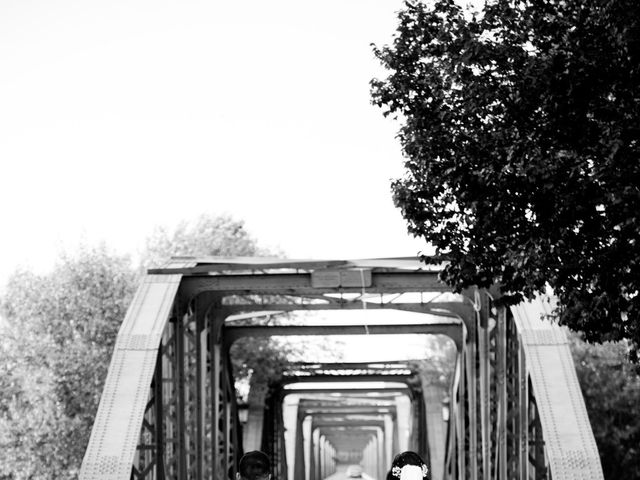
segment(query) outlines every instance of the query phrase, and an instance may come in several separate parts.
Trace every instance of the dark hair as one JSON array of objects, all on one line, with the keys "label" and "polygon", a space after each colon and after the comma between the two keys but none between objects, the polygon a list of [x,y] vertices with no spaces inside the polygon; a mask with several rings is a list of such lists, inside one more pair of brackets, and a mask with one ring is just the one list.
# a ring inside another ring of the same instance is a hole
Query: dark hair
[{"label": "dark hair", "polygon": [[238,469],[241,476],[248,480],[256,480],[261,478],[270,473],[271,466],[269,457],[264,453],[258,450],[245,453],[239,461]]},{"label": "dark hair", "polygon": [[398,480],[398,477],[393,476],[392,471],[395,466],[401,468],[407,465],[412,465],[416,466],[421,467],[426,464],[420,455],[412,451],[405,451],[395,456],[390,469],[386,476],[386,480]]}]

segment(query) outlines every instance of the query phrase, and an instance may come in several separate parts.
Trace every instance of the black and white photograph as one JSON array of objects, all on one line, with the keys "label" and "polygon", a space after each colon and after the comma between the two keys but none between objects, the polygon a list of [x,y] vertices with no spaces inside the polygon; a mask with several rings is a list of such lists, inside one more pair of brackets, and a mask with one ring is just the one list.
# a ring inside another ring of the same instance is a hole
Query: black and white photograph
[{"label": "black and white photograph", "polygon": [[0,480],[640,480],[640,1],[631,0],[0,0]]}]

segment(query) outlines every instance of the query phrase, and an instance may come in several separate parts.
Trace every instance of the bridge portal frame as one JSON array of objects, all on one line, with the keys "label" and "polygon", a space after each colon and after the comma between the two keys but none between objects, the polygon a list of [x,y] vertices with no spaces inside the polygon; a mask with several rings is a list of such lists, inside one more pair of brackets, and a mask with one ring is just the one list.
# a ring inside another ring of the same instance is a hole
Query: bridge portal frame
[{"label": "bridge portal frame", "polygon": [[[170,478],[226,478],[242,449],[238,434],[238,421],[232,376],[223,339],[225,318],[237,312],[349,309],[356,308],[407,310],[462,319],[465,332],[454,378],[447,446],[441,479],[468,479],[545,478],[551,473],[554,479],[602,478],[601,468],[564,335],[556,326],[538,319],[533,312],[546,313],[542,302],[507,309],[494,307],[492,292],[473,289],[462,293],[452,305],[438,305],[431,301],[395,303],[383,296],[419,292],[438,295],[449,290],[437,280],[438,271],[428,271],[413,259],[311,262],[264,259],[202,259],[182,258],[162,269],[150,271],[143,281],[119,331],[101,402],[81,469],[81,479]],[[566,407],[552,401],[556,398],[564,398]],[[268,301],[256,302],[257,295]]]}]

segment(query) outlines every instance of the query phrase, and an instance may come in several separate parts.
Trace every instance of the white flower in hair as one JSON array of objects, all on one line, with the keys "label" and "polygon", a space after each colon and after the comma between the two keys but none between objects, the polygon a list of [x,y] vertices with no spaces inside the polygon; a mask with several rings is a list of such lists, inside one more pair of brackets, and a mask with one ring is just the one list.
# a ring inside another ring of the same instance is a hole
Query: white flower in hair
[{"label": "white flower in hair", "polygon": [[421,467],[414,465],[406,465],[402,467],[396,466],[392,467],[391,475],[402,480],[417,480],[427,478],[429,470],[426,464],[422,464]]},{"label": "white flower in hair", "polygon": [[406,465],[401,468],[400,480],[423,480],[423,468],[419,466],[415,465]]}]

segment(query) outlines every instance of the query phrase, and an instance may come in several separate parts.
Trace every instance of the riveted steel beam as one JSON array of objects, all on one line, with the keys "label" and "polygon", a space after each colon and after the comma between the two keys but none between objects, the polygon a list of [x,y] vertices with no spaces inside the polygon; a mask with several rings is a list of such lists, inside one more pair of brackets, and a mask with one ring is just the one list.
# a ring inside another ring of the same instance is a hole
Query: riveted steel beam
[{"label": "riveted steel beam", "polygon": [[390,407],[382,407],[378,408],[364,407],[340,406],[333,407],[303,407],[302,412],[306,415],[326,415],[324,414],[333,415],[359,415],[363,414],[372,415],[381,415],[388,414],[394,416],[395,414],[394,409]]},{"label": "riveted steel beam", "polygon": [[366,382],[390,382],[407,383],[414,381],[415,377],[412,375],[379,375],[358,375],[354,376],[336,375],[319,375],[307,376],[285,377],[282,380],[282,384],[301,383],[314,383],[337,382],[351,382],[355,383]]},{"label": "riveted steel beam", "polygon": [[408,302],[391,302],[385,303],[377,302],[371,299],[364,299],[359,298],[346,301],[331,297],[315,297],[316,300],[326,300],[326,303],[306,303],[302,302],[294,303],[244,303],[225,306],[223,310],[230,315],[237,312],[268,311],[280,312],[305,311],[348,310],[399,310],[420,313],[449,318],[467,318],[472,312],[472,305],[467,302],[430,302],[426,303]]},{"label": "riveted steel beam", "polygon": [[[329,390],[324,390],[316,388],[300,388],[296,387],[292,388],[287,388],[283,390],[283,395],[296,394],[323,394],[328,392],[333,393],[361,395],[359,394],[382,394],[393,393],[401,395],[406,395],[410,390],[408,386],[390,386],[387,388],[382,387],[378,388],[371,388],[354,386],[353,388],[332,388]],[[386,399],[394,397],[365,396],[365,398],[374,400],[380,398]]]},{"label": "riveted steel beam", "polygon": [[441,322],[426,324],[405,324],[371,325],[366,326],[360,325],[286,326],[224,326],[225,341],[230,345],[240,338],[244,337],[310,335],[362,335],[369,334],[373,335],[392,334],[442,334],[448,336],[460,347],[462,340],[462,324],[458,322]]},{"label": "riveted steel beam", "polygon": [[[214,275],[200,275],[185,277],[181,284],[181,294],[190,299],[203,292],[209,291],[224,292],[228,294],[276,295],[295,295],[318,294],[362,293],[363,286],[335,287],[313,286],[311,273],[302,273],[300,274]],[[373,294],[399,293],[410,292],[449,292],[451,288],[439,281],[437,272],[395,272],[393,273],[373,273],[371,285],[366,288],[366,293]]]},{"label": "riveted steel beam", "polygon": [[298,404],[300,408],[353,408],[351,407],[360,408],[364,407],[383,408],[395,408],[396,404],[395,399],[389,400],[372,399],[355,398],[343,397],[345,396],[335,397],[332,396],[330,399],[301,399]]},{"label": "riveted steel beam", "polygon": [[314,419],[312,423],[313,428],[340,427],[340,428],[349,429],[360,427],[375,427],[384,428],[384,422],[382,419],[378,420],[370,419],[372,420],[348,420],[344,419],[334,420],[327,420],[317,421]]}]

